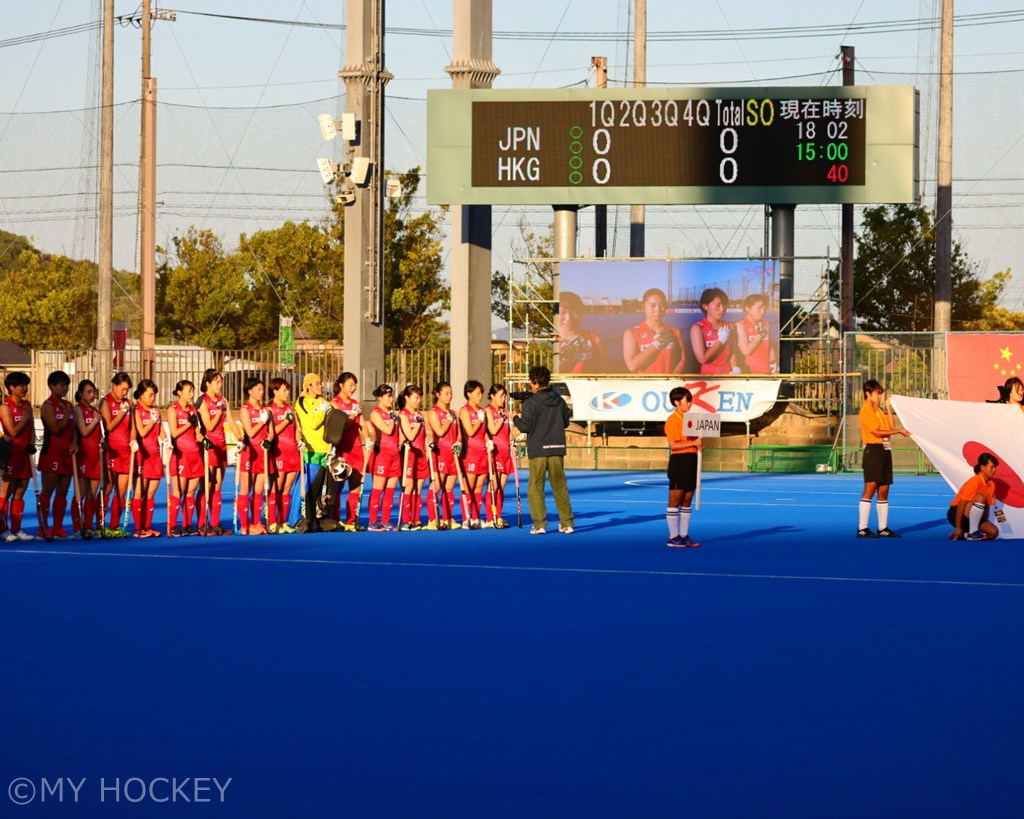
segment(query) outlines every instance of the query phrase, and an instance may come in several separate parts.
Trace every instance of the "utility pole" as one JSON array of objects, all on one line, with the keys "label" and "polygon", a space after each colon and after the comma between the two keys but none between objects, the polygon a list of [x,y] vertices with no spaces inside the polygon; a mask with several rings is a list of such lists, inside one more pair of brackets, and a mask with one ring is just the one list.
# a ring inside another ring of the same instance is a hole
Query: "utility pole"
[{"label": "utility pole", "polygon": [[936,194],[936,273],[934,307],[934,332],[939,333],[949,332],[951,328],[952,179],[952,124],[953,102],[953,0],[943,0],[941,15],[941,37],[938,150],[937,164],[938,178]]},{"label": "utility pole", "polygon": [[140,215],[140,287],[142,319],[140,340],[142,377],[152,379],[155,374],[155,269],[156,234],[156,109],[157,83],[151,72],[151,28],[154,20],[175,20],[175,13],[151,9],[151,0],[143,0],[141,24],[142,36],[142,92],[139,207]]},{"label": "utility pole", "polygon": [[[634,45],[634,88],[646,87],[647,18],[647,0],[635,0]],[[632,205],[630,213],[630,256],[637,258],[645,256],[645,205]]]},{"label": "utility pole", "polygon": [[[607,256],[607,205],[595,205],[595,256],[600,258]],[[598,89],[607,89],[607,68],[608,58],[601,56],[591,57],[591,63],[595,70],[595,84]]]},{"label": "utility pole", "polygon": [[102,91],[101,114],[101,142],[99,196],[99,230],[97,304],[97,329],[96,348],[105,360],[103,372],[112,362],[112,307],[113,235],[113,128],[114,0],[104,0],[102,36]]}]

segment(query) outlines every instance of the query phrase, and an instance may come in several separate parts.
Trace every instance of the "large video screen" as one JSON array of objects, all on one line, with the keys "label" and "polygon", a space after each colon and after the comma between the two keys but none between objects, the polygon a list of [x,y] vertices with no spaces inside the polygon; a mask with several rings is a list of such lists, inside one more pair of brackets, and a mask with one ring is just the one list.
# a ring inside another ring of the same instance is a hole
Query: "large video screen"
[{"label": "large video screen", "polygon": [[561,262],[560,266],[557,326],[559,334],[557,372],[564,374],[770,374],[778,371],[779,321],[777,266],[773,260],[682,260]]}]

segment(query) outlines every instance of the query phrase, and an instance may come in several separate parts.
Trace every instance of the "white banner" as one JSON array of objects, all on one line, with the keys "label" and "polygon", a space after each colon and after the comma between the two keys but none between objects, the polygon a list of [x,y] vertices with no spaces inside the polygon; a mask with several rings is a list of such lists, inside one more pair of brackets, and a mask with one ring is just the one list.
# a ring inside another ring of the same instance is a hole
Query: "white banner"
[{"label": "white banner", "polygon": [[1024,445],[1024,415],[1018,407],[1011,405],[935,400],[893,396],[892,403],[903,424],[951,488],[950,503],[962,484],[974,474],[973,467],[981,453],[990,452],[1000,461],[996,474],[997,500],[1006,513],[1006,523],[998,524],[1000,537],[1013,538],[1024,537]]},{"label": "white banner", "polygon": [[778,399],[780,381],[764,379],[708,379],[697,376],[689,379],[604,379],[568,378],[560,379],[568,388],[571,398],[573,420],[581,421],[665,421],[674,408],[668,398],[671,389],[678,386],[686,387],[693,394],[693,410],[720,414],[722,422],[744,422],[758,417],[771,409]]}]

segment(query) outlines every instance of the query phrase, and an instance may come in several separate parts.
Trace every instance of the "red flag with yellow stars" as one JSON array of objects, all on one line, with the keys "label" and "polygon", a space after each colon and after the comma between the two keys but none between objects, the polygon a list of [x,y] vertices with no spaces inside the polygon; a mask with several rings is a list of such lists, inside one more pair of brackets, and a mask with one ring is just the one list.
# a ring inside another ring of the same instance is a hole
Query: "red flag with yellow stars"
[{"label": "red flag with yellow stars", "polygon": [[1007,379],[1015,376],[1024,379],[1024,334],[948,334],[946,338],[947,346],[947,375],[950,400],[975,401],[997,400],[999,396],[997,386],[1003,385]]}]

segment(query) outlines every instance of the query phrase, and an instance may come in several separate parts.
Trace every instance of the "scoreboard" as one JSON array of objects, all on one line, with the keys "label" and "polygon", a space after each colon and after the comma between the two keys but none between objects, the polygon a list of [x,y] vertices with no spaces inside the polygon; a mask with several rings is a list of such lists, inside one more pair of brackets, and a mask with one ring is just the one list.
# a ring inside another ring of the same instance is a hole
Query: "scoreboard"
[{"label": "scoreboard", "polygon": [[510,91],[493,89],[428,91],[427,199],[431,204],[536,204],[895,203],[915,201],[918,193],[918,97],[913,87],[842,86],[833,88],[587,89]]}]

